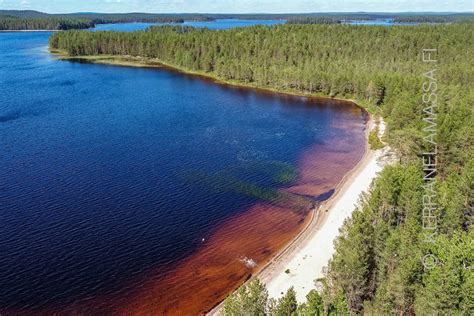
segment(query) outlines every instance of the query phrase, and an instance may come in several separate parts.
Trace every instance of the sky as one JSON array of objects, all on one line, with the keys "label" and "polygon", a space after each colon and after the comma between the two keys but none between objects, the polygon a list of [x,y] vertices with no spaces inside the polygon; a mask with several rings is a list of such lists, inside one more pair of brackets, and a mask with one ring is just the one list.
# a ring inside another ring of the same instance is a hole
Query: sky
[{"label": "sky", "polygon": [[139,12],[162,13],[296,13],[319,12],[356,12],[360,11],[371,12],[404,12],[413,11],[420,12],[424,11],[453,12],[473,12],[474,0],[0,0],[0,9],[33,10],[51,13],[89,12]]}]

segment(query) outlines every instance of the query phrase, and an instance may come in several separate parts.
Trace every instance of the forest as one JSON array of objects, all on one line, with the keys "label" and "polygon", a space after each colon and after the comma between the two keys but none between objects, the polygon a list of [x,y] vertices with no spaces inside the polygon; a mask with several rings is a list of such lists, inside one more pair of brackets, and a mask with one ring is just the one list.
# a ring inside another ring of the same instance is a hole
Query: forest
[{"label": "forest", "polygon": [[330,14],[317,16],[312,15],[304,16],[292,16],[288,18],[287,23],[292,24],[328,24],[347,23],[351,21],[369,21],[380,20],[380,19],[392,21],[394,23],[410,23],[414,24],[425,23],[453,23],[468,22],[472,20],[473,16],[472,14],[462,14],[430,15],[413,15],[409,14],[403,15],[385,14],[387,15],[359,14]]},{"label": "forest", "polygon": [[[382,115],[387,125],[385,140],[395,153],[398,162],[385,168],[371,186],[370,192],[362,197],[351,218],[346,221],[335,243],[335,254],[329,263],[323,279],[315,281],[315,290],[309,292],[306,304],[297,304],[293,288],[280,300],[269,300],[264,286],[257,281],[253,281],[228,298],[224,305],[224,315],[342,315],[357,314],[380,315],[472,315],[474,311],[474,276],[472,272],[474,252],[472,221],[474,210],[473,92],[474,72],[472,55],[474,23],[429,24],[390,27],[331,24],[292,24],[220,30],[197,29],[177,26],[153,27],[145,31],[128,33],[71,31],[52,34],[49,44],[51,49],[61,51],[71,56],[102,55],[129,58],[134,56],[143,62],[151,60],[232,83],[306,95],[316,95],[352,99],[375,115]],[[430,211],[438,223],[429,243],[426,242],[425,218],[427,193],[437,206]],[[432,152],[435,143],[436,153],[431,158],[436,166],[435,181],[428,182],[423,164],[423,153]],[[435,63],[424,62],[423,49],[436,50]],[[427,254],[438,259],[427,268],[423,259]],[[432,133],[431,143],[426,141],[426,135],[435,125],[437,133]],[[426,104],[427,98],[434,102]]]},{"label": "forest", "polygon": [[342,23],[342,19],[338,17],[330,17],[326,16],[316,17],[311,17],[307,16],[309,17],[293,17],[289,19],[288,19],[287,23],[290,24],[333,24]]},{"label": "forest", "polygon": [[186,20],[199,21],[203,21],[214,20],[210,17],[208,17],[198,14],[160,14],[138,13],[109,14],[97,13],[56,14],[49,14],[33,11],[0,10],[0,30],[59,30],[82,29],[91,28],[98,24],[123,23],[132,23],[136,22],[151,23],[182,23]]},{"label": "forest", "polygon": [[452,23],[472,20],[473,14],[464,13],[438,14],[420,16],[408,13],[316,13],[294,14],[164,14],[142,13],[85,13],[51,14],[30,10],[0,10],[0,31],[15,30],[58,30],[85,29],[93,27],[97,24],[122,23],[132,23],[136,22],[149,23],[182,23],[186,21],[212,21],[218,19],[234,19],[285,20],[290,24],[337,24],[352,20],[392,19],[396,23]]},{"label": "forest", "polygon": [[472,19],[472,15],[466,14],[454,14],[450,15],[415,15],[397,16],[392,20],[396,23],[446,23],[465,22],[469,22],[470,19]]},{"label": "forest", "polygon": [[10,16],[0,16],[0,30],[59,30],[80,29],[84,29],[94,27],[95,23],[91,20],[86,19],[66,18],[68,19],[60,18],[21,18]]}]

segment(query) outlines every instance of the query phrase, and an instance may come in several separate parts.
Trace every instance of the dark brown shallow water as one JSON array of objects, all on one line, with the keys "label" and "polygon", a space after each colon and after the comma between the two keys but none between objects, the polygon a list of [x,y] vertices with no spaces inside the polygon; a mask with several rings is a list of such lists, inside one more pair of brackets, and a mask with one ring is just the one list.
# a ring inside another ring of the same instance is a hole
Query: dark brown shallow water
[{"label": "dark brown shallow water", "polygon": [[52,59],[44,48],[48,33],[2,33],[0,57],[0,128],[0,226],[0,315],[62,314],[100,315],[198,314],[209,309],[260,268],[305,226],[309,209],[319,200],[329,197],[341,179],[364,154],[366,114],[355,105],[333,100],[311,99],[257,92],[252,90],[220,86],[208,81],[163,70],[140,69],[73,63]]},{"label": "dark brown shallow water", "polygon": [[[140,315],[151,314],[192,315],[204,313],[223,300],[226,296],[260,269],[278,252],[290,242],[305,226],[310,219],[309,210],[319,202],[330,197],[345,175],[358,164],[365,151],[365,139],[363,133],[363,123],[349,122],[341,122],[339,127],[353,132],[353,139],[342,139],[332,144],[314,145],[302,153],[298,163],[299,181],[293,186],[284,189],[283,192],[291,192],[304,199],[293,198],[282,205],[273,205],[266,203],[257,203],[241,214],[227,221],[214,232],[199,251],[179,264],[177,269],[161,280],[148,279],[143,282],[143,287],[118,313],[124,315],[129,314]],[[243,260],[252,258],[256,265],[252,267]],[[360,115],[360,109],[354,108],[354,115]],[[241,258],[236,258],[234,253],[242,253]],[[320,197],[313,202],[311,197]]]}]

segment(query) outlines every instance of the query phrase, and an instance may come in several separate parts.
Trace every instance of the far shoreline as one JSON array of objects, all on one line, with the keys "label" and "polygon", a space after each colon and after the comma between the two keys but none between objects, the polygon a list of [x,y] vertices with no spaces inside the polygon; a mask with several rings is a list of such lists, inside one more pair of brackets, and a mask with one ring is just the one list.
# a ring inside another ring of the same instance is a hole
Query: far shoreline
[{"label": "far shoreline", "polygon": [[12,32],[10,33],[25,32],[54,32],[58,32],[62,30],[48,30],[36,29],[34,30],[0,30],[0,33],[7,33]]},{"label": "far shoreline", "polygon": [[[367,115],[365,123],[365,146],[363,154],[357,163],[348,171],[334,188],[334,192],[330,198],[319,205],[317,209],[310,210],[309,219],[299,233],[282,248],[278,250],[276,254],[239,287],[256,278],[262,279],[267,286],[281,274],[281,267],[285,264],[313,239],[316,233],[324,227],[329,225],[326,220],[333,212],[334,205],[346,195],[349,187],[355,183],[355,178],[363,174],[369,164],[373,163],[380,151],[372,150],[368,141],[370,133],[376,124],[374,116],[369,106],[363,106],[354,100],[332,97],[325,95],[300,92],[292,90],[279,90],[236,81],[229,81],[218,78],[210,73],[198,72],[164,63],[157,59],[129,56],[109,55],[87,56],[71,56],[61,50],[54,50],[50,48],[50,52],[62,60],[66,60],[125,67],[150,68],[161,68],[187,75],[197,76],[220,85],[245,88],[265,93],[298,97],[304,97],[310,99],[335,100],[354,105],[362,110]],[[223,305],[224,299],[204,313],[207,315],[218,315]],[[363,191],[357,192],[357,198]],[[231,295],[235,291],[231,291],[227,296]],[[356,208],[352,207],[351,213]]]},{"label": "far shoreline", "polygon": [[346,103],[350,103],[362,109],[370,115],[374,114],[374,108],[360,100],[349,98],[347,99],[339,97],[335,97],[320,93],[311,93],[286,89],[286,90],[260,86],[255,84],[247,83],[236,80],[226,80],[219,78],[211,73],[207,73],[202,71],[195,71],[163,62],[158,59],[149,58],[126,55],[86,55],[70,56],[67,52],[49,47],[50,53],[61,60],[65,60],[115,66],[141,68],[160,68],[179,73],[199,77],[211,81],[216,84],[233,87],[240,88],[250,89],[258,92],[297,97],[303,97],[314,100],[331,100],[340,101]]}]

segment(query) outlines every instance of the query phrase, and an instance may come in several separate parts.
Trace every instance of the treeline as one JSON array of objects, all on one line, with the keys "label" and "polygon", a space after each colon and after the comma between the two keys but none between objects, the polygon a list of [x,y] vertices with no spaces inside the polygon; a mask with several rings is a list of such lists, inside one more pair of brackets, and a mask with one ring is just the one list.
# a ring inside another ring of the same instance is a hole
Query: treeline
[{"label": "treeline", "polygon": [[363,14],[341,15],[332,14],[325,16],[301,16],[289,17],[287,23],[292,24],[333,24],[348,23],[352,21],[362,21],[387,20],[396,23],[411,23],[415,24],[424,23],[449,23],[470,22],[474,22],[474,16],[471,14],[457,14],[435,15],[371,15]]},{"label": "treeline", "polygon": [[32,10],[0,10],[0,16],[4,16],[24,18],[43,18],[86,19],[95,21],[97,23],[101,23],[101,21],[105,23],[122,23],[145,22],[151,23],[168,22],[175,22],[185,20],[214,20],[210,15],[198,14],[166,14],[144,13],[80,13],[58,14],[50,14]]},{"label": "treeline", "polygon": [[[267,15],[262,15],[257,18],[264,19],[272,18],[277,19],[284,19],[290,21],[309,21],[309,22],[321,20],[322,21],[328,20],[342,22],[346,21],[359,20],[369,21],[374,20],[392,20],[397,23],[398,22],[429,23],[450,23],[472,20],[474,16],[472,13],[433,13],[420,15],[419,13],[374,13],[366,12],[356,13],[346,12],[348,13],[341,12],[339,13],[309,13],[301,14]],[[240,17],[231,15],[227,18],[238,18]],[[308,24],[319,24],[317,23],[305,23]],[[215,16],[216,19],[221,17]]]},{"label": "treeline", "polygon": [[288,17],[287,23],[292,24],[336,24],[345,23],[349,21],[371,21],[383,19],[391,19],[395,16],[389,14],[373,13],[374,14],[366,13],[348,13],[344,14],[338,13],[318,13],[320,14],[301,15],[297,15]]},{"label": "treeline", "polygon": [[[319,293],[315,290],[311,290],[306,297],[307,301],[302,304],[298,304],[295,291],[292,287],[288,289],[287,293],[278,299],[269,298],[267,288],[257,279],[255,279],[246,286],[240,288],[232,295],[225,300],[222,310],[220,315],[227,316],[238,316],[242,315],[263,316],[267,315],[276,316],[286,316],[299,315],[318,316],[324,314],[324,305],[323,300]],[[334,315],[344,315],[345,310],[337,306],[333,306],[330,313]]]},{"label": "treeline", "polygon": [[393,19],[393,22],[398,23],[445,23],[466,22],[471,21],[472,23],[473,15],[471,14],[454,14],[450,15],[418,15],[398,16]]},{"label": "treeline", "polygon": [[[95,26],[97,24],[122,23],[132,23],[136,22],[153,23],[182,23],[185,21],[212,21],[218,19],[234,19],[285,20],[292,24],[338,24],[354,20],[365,20],[390,19],[397,23],[442,23],[465,22],[472,22],[474,15],[469,13],[418,15],[407,13],[316,13],[294,14],[164,14],[142,13],[114,13],[110,14],[96,13],[49,14],[31,10],[0,10],[0,21],[3,26],[3,30],[14,30],[21,22],[10,20],[15,17],[23,19],[20,26],[24,30],[33,29],[28,25],[35,25],[36,28],[41,25],[45,25],[44,30],[47,26],[51,29],[59,30],[76,29],[83,29]],[[62,22],[61,26],[57,28],[52,28],[58,21]]]},{"label": "treeline", "polygon": [[94,27],[98,24],[123,23],[133,23],[137,22],[150,23],[182,23],[186,20],[193,21],[210,21],[214,18],[198,14],[159,14],[137,13],[111,14],[84,13],[70,14],[47,14],[35,11],[28,11],[0,10],[0,30],[58,30],[85,29]]},{"label": "treeline", "polygon": [[[286,20],[294,18],[303,18],[310,17],[314,18],[321,17],[326,17],[350,20],[360,20],[383,19],[391,18],[395,17],[395,14],[379,13],[313,13],[291,14],[206,14],[164,14],[142,13],[121,13],[117,14],[89,13],[53,14],[49,14],[31,10],[0,10],[0,15],[7,15],[21,17],[49,17],[53,16],[70,17],[76,17],[91,18],[98,17],[108,19],[117,19],[133,17],[142,19],[147,18],[175,17],[188,20],[195,19],[208,19],[212,20],[219,19],[243,19],[274,20]],[[398,14],[403,16],[412,14]]]},{"label": "treeline", "polygon": [[0,16],[0,30],[59,30],[80,29],[84,29],[93,27],[96,25],[93,21],[86,19],[79,19],[51,18],[21,18],[9,16]]},{"label": "treeline", "polygon": [[342,23],[342,20],[336,17],[297,17],[293,18],[290,18],[287,22],[287,24],[337,24]]},{"label": "treeline", "polygon": [[[303,315],[333,314],[410,315],[472,315],[474,310],[473,237],[472,222],[474,198],[474,129],[473,94],[472,85],[474,78],[472,55],[474,48],[472,23],[455,23],[389,27],[342,25],[281,25],[269,27],[262,26],[215,31],[182,27],[154,27],[146,31],[129,33],[68,31],[55,34],[50,38],[50,48],[62,50],[73,56],[96,55],[139,56],[232,82],[285,91],[354,99],[374,112],[383,116],[387,124],[386,140],[397,154],[398,163],[384,169],[349,220],[344,225],[335,245],[335,254],[328,266],[325,278],[317,283],[319,292],[310,292],[319,312],[302,312]],[[424,139],[428,122],[423,120],[429,111],[435,111],[436,134],[433,139],[437,144],[436,167],[436,181],[431,189],[435,193],[436,209],[432,211],[438,222],[431,244],[426,242],[426,232],[423,228],[424,200],[425,191],[421,161],[422,153],[432,150]],[[299,308],[292,304],[258,300],[252,306],[260,306],[257,315],[289,315]],[[436,82],[434,94],[436,105],[427,109],[423,101],[426,77],[422,74],[434,69],[431,75]],[[240,292],[229,298],[231,315],[243,315],[250,307],[241,304]],[[422,49],[437,49],[437,64],[422,62]],[[435,256],[440,260],[428,270],[422,263],[422,258],[426,253]],[[281,306],[291,306],[282,312],[274,312]]]},{"label": "treeline", "polygon": [[[296,300],[295,290],[291,287],[280,299],[269,299],[266,287],[256,279],[229,296],[224,302],[221,314],[226,316],[247,315],[291,316],[342,315],[472,315],[474,310],[473,244],[472,215],[473,191],[474,165],[472,158],[462,173],[450,176],[441,182],[437,190],[441,197],[439,214],[441,226],[432,246],[426,246],[420,220],[423,207],[422,173],[417,162],[386,167],[373,185],[370,194],[364,197],[358,208],[346,222],[335,244],[336,251],[328,266],[325,277],[314,282],[318,290],[312,289],[306,296],[306,301],[300,304]],[[420,261],[428,252],[437,257],[436,264],[428,269]],[[470,115],[463,123],[473,118],[464,108],[458,115]]]},{"label": "treeline", "polygon": [[124,23],[133,23],[137,22],[148,23],[182,23],[186,20],[193,21],[212,21],[213,19],[209,17],[203,15],[197,14],[161,14],[139,13],[108,14],[86,13],[82,13],[80,14],[70,14],[65,16],[77,18],[85,18],[90,19],[97,24]]}]

